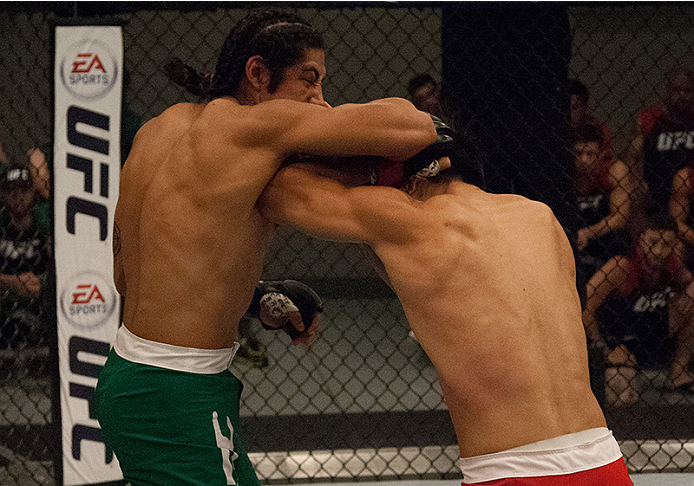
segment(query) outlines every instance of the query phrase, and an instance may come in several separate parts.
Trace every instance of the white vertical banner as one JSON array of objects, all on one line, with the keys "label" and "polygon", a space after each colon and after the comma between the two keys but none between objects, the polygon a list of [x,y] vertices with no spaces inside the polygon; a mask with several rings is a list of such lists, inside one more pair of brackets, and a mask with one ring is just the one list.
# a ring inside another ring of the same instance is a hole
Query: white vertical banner
[{"label": "white vertical banner", "polygon": [[115,338],[119,322],[119,298],[113,282],[112,229],[119,184],[123,53],[122,32],[120,26],[56,26],[55,31],[55,63],[54,82],[55,98],[54,169],[55,244],[58,334],[63,458],[63,482],[65,486],[101,483],[121,479],[122,475],[116,457],[105,445],[99,425],[89,406],[99,373]]}]

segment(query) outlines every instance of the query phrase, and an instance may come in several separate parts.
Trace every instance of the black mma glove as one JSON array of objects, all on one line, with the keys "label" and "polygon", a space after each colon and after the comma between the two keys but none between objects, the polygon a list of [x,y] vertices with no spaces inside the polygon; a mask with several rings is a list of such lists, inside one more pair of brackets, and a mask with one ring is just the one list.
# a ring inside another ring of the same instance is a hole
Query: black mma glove
[{"label": "black mma glove", "polygon": [[486,190],[486,182],[484,172],[484,155],[474,143],[467,137],[461,137],[448,125],[434,115],[430,115],[435,125],[437,132],[437,139],[430,145],[411,158],[404,162],[403,179],[407,180],[413,178],[428,178],[437,175],[440,169],[439,158],[448,157],[451,163],[451,168],[447,169],[458,174],[464,182],[477,186],[481,189]]},{"label": "black mma glove", "polygon": [[439,118],[433,115],[430,115],[434,123],[437,133],[437,137],[435,141],[417,154],[403,162],[403,176],[405,180],[412,178],[426,178],[435,176],[440,170],[438,159],[445,157],[452,158],[460,149],[456,141],[456,132]]},{"label": "black mma glove", "polygon": [[[322,301],[318,295],[309,287],[295,280],[285,280],[283,281],[260,281],[256,287],[252,303],[246,313],[247,316],[259,319],[264,328],[270,330],[277,330],[281,329],[288,333],[292,340],[308,335],[309,330],[316,315],[323,311]],[[288,318],[288,312],[299,311],[304,325],[304,331],[297,330]],[[261,317],[261,310],[278,319],[279,325],[274,325],[270,322],[265,322]]]}]

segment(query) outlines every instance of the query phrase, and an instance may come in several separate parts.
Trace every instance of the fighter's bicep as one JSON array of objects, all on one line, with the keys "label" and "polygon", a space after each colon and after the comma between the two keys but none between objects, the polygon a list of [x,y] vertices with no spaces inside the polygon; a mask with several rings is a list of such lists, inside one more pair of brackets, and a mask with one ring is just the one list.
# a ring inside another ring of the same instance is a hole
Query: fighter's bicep
[{"label": "fighter's bicep", "polygon": [[333,108],[303,103],[295,104],[277,103],[275,116],[280,120],[281,129],[277,130],[277,144],[289,154],[296,152],[318,155],[345,156],[360,155],[384,156],[403,160],[414,155],[435,140],[435,131],[429,130],[434,126],[429,116],[416,110],[406,110],[401,105],[407,101],[393,98],[362,104],[346,104]]},{"label": "fighter's bicep", "polygon": [[387,188],[360,187],[356,188],[348,188],[331,182],[320,186],[314,184],[310,187],[304,186],[305,199],[294,199],[295,204],[285,209],[288,221],[316,237],[336,241],[373,244],[395,237],[399,232],[398,222],[403,220],[397,216],[396,205],[389,204]]},{"label": "fighter's bicep", "polygon": [[377,240],[396,235],[404,225],[404,217],[400,214],[407,195],[395,189],[383,187],[361,187],[349,188],[332,179],[324,177],[311,170],[290,166],[281,170],[273,179],[265,190],[258,204],[262,214],[271,221],[279,223],[283,222],[291,224],[310,234],[325,239],[364,243],[371,243]]},{"label": "fighter's bicep", "polygon": [[346,188],[337,182],[319,175],[313,171],[293,166],[288,166],[278,172],[266,187],[258,201],[258,207],[263,217],[272,222],[289,224],[307,233],[320,238],[351,241],[356,232],[354,228],[355,223],[348,199],[344,195]]},{"label": "fighter's bicep", "polygon": [[356,217],[367,237],[367,241],[371,243],[393,243],[398,244],[407,243],[418,230],[417,222],[419,221],[417,203],[402,191],[388,187],[362,187],[349,190],[355,194],[353,205]]}]

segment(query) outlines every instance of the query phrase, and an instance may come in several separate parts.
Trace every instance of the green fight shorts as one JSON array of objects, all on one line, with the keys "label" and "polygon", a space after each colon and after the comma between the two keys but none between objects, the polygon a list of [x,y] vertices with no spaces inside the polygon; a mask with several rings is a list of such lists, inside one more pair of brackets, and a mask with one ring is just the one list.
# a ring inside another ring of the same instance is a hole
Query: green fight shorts
[{"label": "green fight shorts", "polygon": [[241,438],[239,420],[240,396],[243,384],[228,369],[236,349],[207,350],[174,346],[142,339],[120,326],[115,344],[99,377],[93,404],[107,444],[116,455],[125,479],[135,486],[151,485],[162,486],[190,485],[209,486],[223,485],[256,486],[260,484]]}]

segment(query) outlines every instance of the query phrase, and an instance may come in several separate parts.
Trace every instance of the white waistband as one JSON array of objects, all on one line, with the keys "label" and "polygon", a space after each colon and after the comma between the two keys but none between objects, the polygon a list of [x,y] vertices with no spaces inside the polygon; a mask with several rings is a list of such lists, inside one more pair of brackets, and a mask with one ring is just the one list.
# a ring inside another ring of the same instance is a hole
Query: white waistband
[{"label": "white waistband", "polygon": [[121,325],[117,332],[114,347],[117,354],[123,358],[133,362],[172,370],[203,374],[215,374],[228,369],[240,344],[236,341],[233,348],[213,349],[206,349],[182,347],[148,340],[135,335],[127,329],[125,325]]},{"label": "white waistband", "polygon": [[458,463],[464,478],[462,484],[471,484],[513,477],[534,477],[570,474],[604,466],[622,458],[622,453],[610,430],[603,427],[566,435],[497,453],[459,459]]}]

